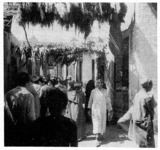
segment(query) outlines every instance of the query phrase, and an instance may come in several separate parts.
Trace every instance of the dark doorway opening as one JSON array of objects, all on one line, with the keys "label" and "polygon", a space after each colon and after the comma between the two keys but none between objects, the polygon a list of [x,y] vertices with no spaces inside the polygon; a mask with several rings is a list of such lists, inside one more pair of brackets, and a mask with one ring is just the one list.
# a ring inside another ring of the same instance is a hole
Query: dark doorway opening
[{"label": "dark doorway opening", "polygon": [[93,58],[92,63],[92,80],[96,79],[95,78],[95,60]]},{"label": "dark doorway opening", "polygon": [[122,59],[122,81],[123,91],[123,95],[124,109],[123,107],[125,113],[128,109],[129,107],[129,95],[128,91],[129,87],[129,37],[127,37],[123,40],[122,45],[123,56]]},{"label": "dark doorway opening", "polygon": [[98,78],[102,78],[100,79],[104,80],[105,64],[105,55],[103,54],[99,56],[97,62],[98,60],[97,64],[98,74]]}]

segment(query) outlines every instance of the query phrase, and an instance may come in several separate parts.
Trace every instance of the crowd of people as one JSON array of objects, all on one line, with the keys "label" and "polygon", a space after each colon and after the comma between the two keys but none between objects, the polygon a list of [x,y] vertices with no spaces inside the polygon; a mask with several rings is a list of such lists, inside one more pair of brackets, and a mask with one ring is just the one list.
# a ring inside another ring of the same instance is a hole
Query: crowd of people
[{"label": "crowd of people", "polygon": [[[96,144],[97,147],[100,146],[104,138],[104,134],[106,130],[106,120],[111,120],[113,116],[113,110],[111,101],[108,95],[106,87],[104,84],[102,79],[98,79],[95,83],[92,79],[88,82],[84,91],[82,83],[78,82],[74,82],[71,77],[68,77],[66,81],[59,78],[57,79],[53,79],[42,77],[30,77],[26,72],[21,72],[16,75],[16,87],[5,93],[5,137],[5,146],[62,146],[60,147],[69,146],[78,146],[78,142],[83,140],[88,137],[86,137],[86,122],[92,122],[93,126],[93,134],[95,134]],[[141,120],[140,117],[135,119],[134,115],[137,108],[140,109],[138,113],[141,117],[146,117],[150,115],[150,121],[152,122],[153,119],[153,99],[148,99],[150,98],[146,93],[152,89],[152,82],[147,80],[147,84],[141,86],[145,89],[141,94],[139,94],[136,98],[132,111],[129,110],[129,112],[117,122],[120,124],[126,120],[126,116],[133,116],[128,118],[132,120],[132,124],[138,127],[137,120]],[[142,142],[138,145],[141,147],[148,144],[147,140],[148,141],[152,141],[149,143],[154,143],[152,131],[153,127],[151,122],[150,129],[151,130],[147,130],[147,135],[142,140],[146,142]],[[139,108],[139,103],[147,103],[145,107],[141,111],[141,105]],[[138,135],[137,130],[134,128],[132,131]],[[138,139],[142,139],[141,137]]]},{"label": "crowd of people", "polygon": [[35,76],[31,77],[25,72],[21,72],[16,75],[16,86],[5,94],[5,145],[8,146],[78,146],[78,142],[86,138],[86,134],[85,133],[86,129],[85,125],[86,121],[85,110],[87,110],[86,99],[85,94],[82,89],[82,83],[72,81],[71,77],[68,77],[66,81],[65,81],[60,78],[56,78],[52,79],[43,77],[39,77]]}]

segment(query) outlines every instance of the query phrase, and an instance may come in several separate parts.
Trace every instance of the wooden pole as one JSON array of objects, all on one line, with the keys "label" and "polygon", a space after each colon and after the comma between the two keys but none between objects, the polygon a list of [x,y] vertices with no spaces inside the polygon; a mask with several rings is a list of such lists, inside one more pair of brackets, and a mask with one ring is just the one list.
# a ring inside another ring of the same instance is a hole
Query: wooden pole
[{"label": "wooden pole", "polygon": [[23,27],[26,39],[27,42],[29,47],[31,48],[31,46],[29,42],[26,30],[25,25],[22,25],[22,27]]}]

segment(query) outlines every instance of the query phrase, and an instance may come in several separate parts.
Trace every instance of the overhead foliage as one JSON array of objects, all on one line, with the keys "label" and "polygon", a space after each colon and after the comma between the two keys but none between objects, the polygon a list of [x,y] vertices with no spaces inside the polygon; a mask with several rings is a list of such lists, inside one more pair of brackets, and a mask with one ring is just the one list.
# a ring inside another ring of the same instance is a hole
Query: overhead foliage
[{"label": "overhead foliage", "polygon": [[84,37],[86,38],[89,34],[91,32],[91,28],[94,20],[98,20],[100,22],[104,22],[104,21],[117,23],[120,22],[124,22],[124,18],[126,14],[127,10],[127,6],[123,3],[119,3],[120,9],[117,13],[116,7],[112,7],[110,3],[46,3],[43,2],[39,3],[18,3],[18,7],[16,2],[16,5],[18,10],[19,16],[19,24],[22,25],[31,23],[33,25],[39,24],[43,27],[44,26],[50,26],[56,21],[62,26],[66,27],[67,29],[75,24],[75,28],[79,30],[80,32],[84,33]]},{"label": "overhead foliage", "polygon": [[59,45],[55,44],[48,45],[47,47],[49,54],[50,57],[52,57],[56,65],[57,64],[61,64],[63,66],[64,64],[68,65],[74,61],[77,61],[80,56],[81,55],[86,52],[89,53],[95,53],[99,55],[104,54],[104,49],[106,48],[105,45],[102,49],[98,50],[100,49],[93,49],[91,45],[90,44],[92,43],[88,42],[90,43],[84,43],[80,46],[82,47],[73,47],[72,45],[68,46],[66,46],[62,44]]},{"label": "overhead foliage", "polygon": [[124,3],[120,3],[120,10],[118,14],[119,23],[120,22],[124,22],[124,18],[127,12],[127,7]]},{"label": "overhead foliage", "polygon": [[71,54],[69,55],[60,53],[56,53],[52,51],[50,51],[49,55],[52,59],[53,57],[53,63],[54,61],[55,65],[60,64],[62,67],[65,63],[65,65],[68,65],[74,61],[78,61],[77,60],[79,56],[77,52],[77,54]]}]

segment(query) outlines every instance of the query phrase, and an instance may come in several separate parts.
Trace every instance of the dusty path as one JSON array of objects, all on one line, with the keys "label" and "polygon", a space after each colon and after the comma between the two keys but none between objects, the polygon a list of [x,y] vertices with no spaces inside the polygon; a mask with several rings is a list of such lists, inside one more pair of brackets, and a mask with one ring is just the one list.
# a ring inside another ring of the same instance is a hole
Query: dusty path
[{"label": "dusty path", "polygon": [[[110,125],[106,127],[108,128],[107,129],[105,134],[105,138],[101,146],[102,147],[137,147],[137,145],[136,145],[131,141],[127,138],[127,132],[122,129],[117,128],[117,126],[115,125]],[[79,147],[95,147],[96,145],[95,137],[92,132],[92,124],[88,124],[87,127],[87,132],[86,130],[87,138],[80,142],[78,144]]]}]

